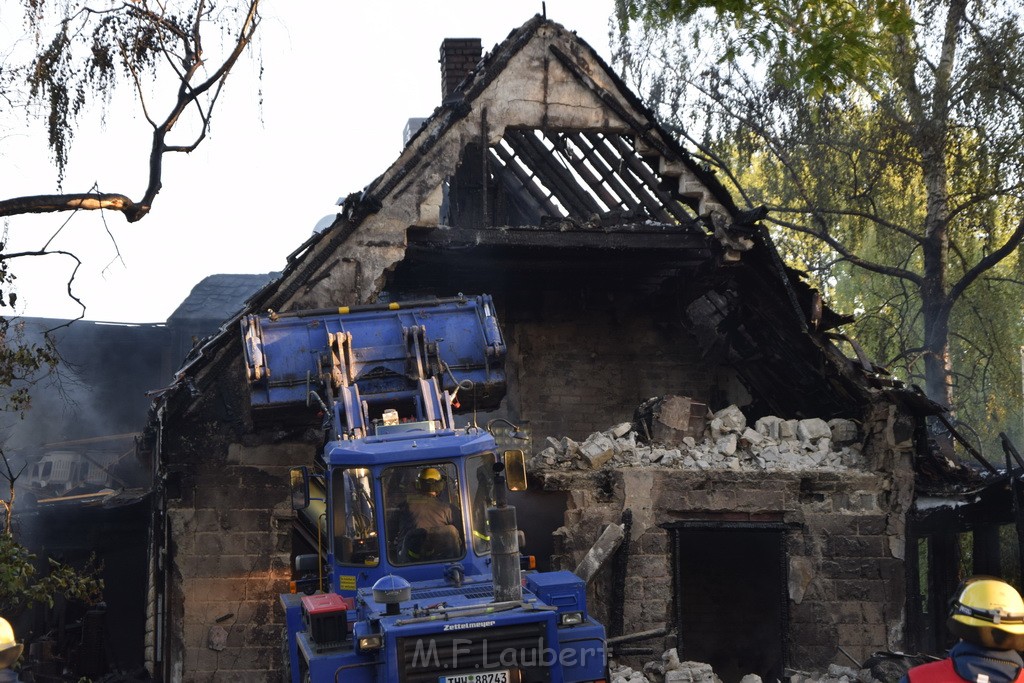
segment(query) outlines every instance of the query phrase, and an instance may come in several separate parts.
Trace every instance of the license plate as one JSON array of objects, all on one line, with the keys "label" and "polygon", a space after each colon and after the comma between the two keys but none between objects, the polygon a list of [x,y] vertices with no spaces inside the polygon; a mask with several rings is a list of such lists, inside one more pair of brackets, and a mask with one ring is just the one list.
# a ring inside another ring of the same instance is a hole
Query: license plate
[{"label": "license plate", "polygon": [[453,675],[439,677],[439,683],[509,683],[510,679],[508,670],[496,670],[484,672]]}]

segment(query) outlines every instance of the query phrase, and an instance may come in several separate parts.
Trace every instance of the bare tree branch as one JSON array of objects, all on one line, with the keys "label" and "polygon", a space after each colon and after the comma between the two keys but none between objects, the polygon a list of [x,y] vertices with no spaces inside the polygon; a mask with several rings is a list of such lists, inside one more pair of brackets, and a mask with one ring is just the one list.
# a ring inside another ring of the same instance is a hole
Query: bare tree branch
[{"label": "bare tree branch", "polygon": [[876,214],[852,209],[845,209],[822,207],[811,207],[776,206],[768,208],[773,211],[783,213],[792,213],[809,214],[820,213],[826,215],[859,218],[867,220],[898,233],[919,244],[923,241],[920,235],[899,225],[887,220]]},{"label": "bare tree branch", "polygon": [[23,472],[28,463],[24,464],[17,474],[14,473],[9,460],[5,452],[0,448],[0,457],[2,457],[6,472],[0,472],[0,476],[8,482],[8,497],[6,500],[0,499],[0,507],[2,507],[5,513],[4,526],[3,532],[10,536],[12,533],[12,512],[16,497],[16,482]]},{"label": "bare tree branch", "polygon": [[[148,167],[148,183],[141,199],[136,201],[121,193],[81,193],[32,195],[0,200],[0,217],[34,213],[46,213],[81,210],[107,210],[121,212],[129,223],[137,222],[147,215],[162,187],[163,154],[170,152],[191,152],[206,138],[214,105],[230,72],[252,41],[260,23],[259,0],[249,0],[243,20],[238,30],[231,50],[224,60],[206,79],[194,86],[192,80],[206,65],[203,58],[201,29],[203,21],[210,14],[204,0],[200,0],[189,30],[185,30],[174,21],[140,3],[124,3],[116,8],[100,11],[84,8],[64,22],[69,23],[74,17],[118,11],[125,11],[158,27],[177,38],[183,47],[180,65],[171,64],[179,78],[176,100],[161,123],[155,123],[143,97],[141,76],[132,66],[132,59],[126,59],[134,87],[139,95],[145,117],[153,128]],[[187,145],[168,144],[167,137],[184,112],[192,105],[196,105],[200,121],[200,129],[194,141]],[[206,108],[199,99],[212,90]],[[168,60],[172,53],[170,46],[160,50]],[[126,51],[125,43],[119,43],[119,49]]]},{"label": "bare tree branch", "polygon": [[36,213],[48,213],[68,211],[108,209],[127,213],[136,209],[136,203],[120,193],[94,193],[39,195],[19,197],[0,201],[0,217]]},{"label": "bare tree branch", "polygon": [[978,277],[1001,261],[1018,247],[1024,239],[1024,217],[1018,223],[1014,231],[1004,244],[981,259],[951,287],[948,297],[948,308],[952,306],[963,293]]},{"label": "bare tree branch", "polygon": [[[801,233],[813,236],[825,242],[839,253],[848,261],[853,264],[870,271],[906,280],[917,285],[921,285],[922,279],[918,274],[908,270],[869,261],[858,256],[829,234],[820,232],[792,222],[779,219],[769,215],[766,220]],[[770,206],[770,210],[776,210]]]}]

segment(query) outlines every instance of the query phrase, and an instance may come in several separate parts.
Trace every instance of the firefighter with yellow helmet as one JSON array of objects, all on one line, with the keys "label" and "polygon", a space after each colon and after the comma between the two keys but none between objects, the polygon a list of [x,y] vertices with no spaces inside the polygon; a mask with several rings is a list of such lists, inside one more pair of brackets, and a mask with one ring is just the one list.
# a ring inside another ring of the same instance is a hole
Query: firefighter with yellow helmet
[{"label": "firefighter with yellow helmet", "polygon": [[416,478],[416,492],[407,497],[400,509],[400,524],[404,561],[417,562],[454,559],[462,555],[462,539],[452,506],[440,499],[440,495],[445,489],[445,481],[439,467],[428,466],[421,468]]},{"label": "firefighter with yellow helmet", "polygon": [[1017,652],[1024,649],[1024,601],[1018,591],[1004,581],[993,577],[979,576],[967,580],[961,586],[951,608],[946,628],[961,640],[950,650],[948,658],[909,669],[900,683],[947,683],[965,681],[980,683],[1024,683],[1024,661]]},{"label": "firefighter with yellow helmet", "polygon": [[23,645],[16,642],[14,632],[10,623],[5,619],[0,616],[0,670],[7,669],[14,665],[21,655],[23,649]]}]

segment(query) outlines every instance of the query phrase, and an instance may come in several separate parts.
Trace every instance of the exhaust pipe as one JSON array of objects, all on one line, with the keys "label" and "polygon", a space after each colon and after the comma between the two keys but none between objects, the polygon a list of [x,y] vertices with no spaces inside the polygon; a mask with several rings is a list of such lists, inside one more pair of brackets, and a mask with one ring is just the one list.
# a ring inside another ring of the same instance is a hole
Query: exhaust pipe
[{"label": "exhaust pipe", "polygon": [[496,505],[486,510],[491,539],[491,547],[494,602],[522,602],[522,591],[519,546],[519,539],[515,507],[508,504],[504,473],[504,466],[500,461],[494,464],[495,474],[495,495]]}]

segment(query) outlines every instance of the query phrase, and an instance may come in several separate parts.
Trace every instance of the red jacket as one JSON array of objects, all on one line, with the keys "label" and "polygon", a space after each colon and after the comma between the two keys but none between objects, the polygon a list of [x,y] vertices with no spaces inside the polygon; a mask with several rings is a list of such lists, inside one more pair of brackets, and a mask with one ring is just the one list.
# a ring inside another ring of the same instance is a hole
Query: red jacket
[{"label": "red jacket", "polygon": [[[956,673],[951,657],[942,660],[914,667],[907,672],[907,677],[911,683],[958,683],[965,680]],[[1015,683],[1024,683],[1024,668],[1018,674]],[[968,683],[976,683],[972,681]]]}]

